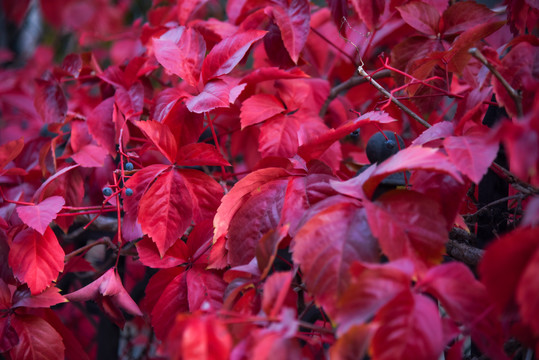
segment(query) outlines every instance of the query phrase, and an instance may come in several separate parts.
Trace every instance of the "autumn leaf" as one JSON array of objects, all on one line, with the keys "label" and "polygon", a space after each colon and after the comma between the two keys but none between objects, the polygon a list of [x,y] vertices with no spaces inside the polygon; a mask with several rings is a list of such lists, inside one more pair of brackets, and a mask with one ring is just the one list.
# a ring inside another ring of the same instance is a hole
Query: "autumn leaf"
[{"label": "autumn leaf", "polygon": [[65,200],[60,196],[52,196],[35,205],[21,206],[17,207],[17,213],[23,222],[37,231],[42,235],[44,234],[49,225],[56,217],[65,203]]}]

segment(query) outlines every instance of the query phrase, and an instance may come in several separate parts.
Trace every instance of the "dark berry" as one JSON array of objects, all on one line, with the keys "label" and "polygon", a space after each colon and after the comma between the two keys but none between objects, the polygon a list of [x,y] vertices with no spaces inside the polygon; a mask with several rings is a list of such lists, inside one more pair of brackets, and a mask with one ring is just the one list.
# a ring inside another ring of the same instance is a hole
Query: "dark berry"
[{"label": "dark berry", "polygon": [[102,190],[103,195],[107,197],[111,195],[112,195],[113,192],[111,188],[109,187],[104,187]]},{"label": "dark berry", "polygon": [[[375,133],[369,140],[366,147],[366,153],[368,158],[371,163],[380,163],[399,151],[399,149],[404,149],[404,142],[402,138],[398,135],[391,131],[384,131],[384,135],[380,132]],[[397,138],[399,143],[397,145]]]},{"label": "dark berry", "polygon": [[126,188],[125,191],[126,196],[132,196],[133,194],[133,190],[130,188]]},{"label": "dark berry", "polygon": [[128,162],[124,165],[124,169],[128,171],[130,171],[134,169],[134,167],[132,163],[131,162]]},{"label": "dark berry", "polygon": [[357,138],[359,135],[359,130],[356,130],[351,133],[350,134],[351,137]]}]

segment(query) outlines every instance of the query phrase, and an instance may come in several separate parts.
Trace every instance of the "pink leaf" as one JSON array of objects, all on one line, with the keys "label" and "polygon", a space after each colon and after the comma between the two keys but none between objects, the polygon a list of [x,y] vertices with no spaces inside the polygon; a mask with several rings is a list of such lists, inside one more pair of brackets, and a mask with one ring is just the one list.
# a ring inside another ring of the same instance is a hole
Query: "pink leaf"
[{"label": "pink leaf", "polygon": [[456,165],[458,169],[475,183],[478,184],[487,171],[489,167],[496,157],[498,150],[498,143],[489,139],[484,135],[481,136],[453,136],[449,137],[444,140],[444,146],[451,161]]},{"label": "pink leaf", "polygon": [[19,206],[17,209],[17,213],[23,222],[37,231],[42,235],[44,234],[49,225],[56,217],[65,203],[65,200],[60,196],[52,196],[33,206]]},{"label": "pink leaf", "polygon": [[[381,0],[352,0],[352,4],[355,10],[367,28],[371,31],[375,30],[379,24],[379,20],[384,10],[385,2]],[[339,25],[341,20],[339,19]]]},{"label": "pink leaf", "polygon": [[53,281],[57,279],[58,275],[64,268],[64,258],[65,254],[58,241],[53,231],[48,226],[43,235],[32,229],[25,229],[18,233],[13,240],[9,254],[8,261],[10,266],[13,270],[13,274],[22,282],[27,283],[33,295],[38,294],[47,288]]},{"label": "pink leaf", "polygon": [[36,109],[46,123],[50,124],[63,122],[67,113],[67,102],[64,94],[57,82],[37,79],[36,82],[36,93],[34,102]]},{"label": "pink leaf", "polygon": [[95,107],[87,118],[88,130],[97,143],[107,149],[110,155],[114,157],[116,156],[116,149],[115,144],[117,143],[116,134],[116,128],[113,119],[113,113],[114,97],[111,97],[101,102],[97,107]]},{"label": "pink leaf", "polygon": [[105,148],[91,144],[89,144],[84,146],[76,153],[71,156],[73,160],[79,164],[83,167],[103,167],[105,158],[108,154],[108,152]]},{"label": "pink leaf", "polygon": [[166,39],[153,39],[153,44],[156,58],[163,67],[183,79],[190,85],[194,87],[198,85],[202,64],[206,51],[206,44],[203,37],[194,28],[187,28],[182,34],[178,42]]},{"label": "pink leaf", "polygon": [[262,122],[278,114],[282,113],[285,109],[282,102],[278,100],[275,96],[268,94],[255,94],[242,103],[240,117],[242,129],[248,126]]},{"label": "pink leaf", "polygon": [[432,6],[423,2],[417,1],[413,1],[404,5],[397,7],[397,9],[400,13],[403,20],[408,24],[417,30],[427,35],[432,35],[436,36],[439,32],[439,25],[440,15],[438,11]]},{"label": "pink leaf", "polygon": [[210,52],[207,56],[202,66],[202,79],[204,83],[207,83],[210,79],[227,74],[240,62],[252,44],[263,37],[266,33],[265,31],[257,30],[248,30],[250,31],[240,32],[235,34],[219,42]]},{"label": "pink leaf", "polygon": [[145,121],[139,121],[135,124],[142,130],[147,137],[157,148],[171,163],[175,163],[177,152],[177,145],[174,137],[171,131],[167,125],[151,120]]},{"label": "pink leaf", "polygon": [[309,1],[305,0],[292,0],[290,1],[276,1],[277,5],[272,7],[272,12],[275,22],[280,30],[283,42],[292,60],[297,64],[300,52],[301,52],[307,40],[310,28],[310,8]]},{"label": "pink leaf", "polygon": [[231,89],[225,81],[217,79],[207,83],[202,92],[198,95],[193,97],[186,102],[186,106],[191,112],[198,113],[208,112],[217,108],[230,107],[230,97]]},{"label": "pink leaf", "polygon": [[395,359],[411,359],[424,360],[437,359],[442,353],[444,347],[442,323],[439,314],[438,308],[432,300],[420,294],[412,294],[409,290],[403,292],[381,309],[375,317],[375,321],[381,323],[373,338],[372,343],[373,358],[386,360]]}]

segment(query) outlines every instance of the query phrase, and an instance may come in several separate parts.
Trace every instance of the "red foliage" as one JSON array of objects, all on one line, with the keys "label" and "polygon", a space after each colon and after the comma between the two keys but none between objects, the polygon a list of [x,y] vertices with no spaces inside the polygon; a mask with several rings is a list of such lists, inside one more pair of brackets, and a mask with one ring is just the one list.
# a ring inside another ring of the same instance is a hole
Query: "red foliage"
[{"label": "red foliage", "polygon": [[[265,0],[213,2],[202,0],[156,1],[142,14],[139,1],[53,1],[36,2],[2,2],[2,20],[23,28],[33,10],[46,22],[47,39],[70,36],[69,45],[52,42],[21,54],[0,50],[0,163],[0,356],[12,359],[83,359],[96,356],[111,339],[99,331],[106,317],[123,330],[112,346],[122,358],[220,359],[362,359],[409,359],[466,358],[482,355],[502,360],[523,352],[539,354],[539,220],[539,127],[537,5],[534,1],[509,1],[507,7],[491,9],[475,2],[330,0],[328,8],[303,0]],[[482,251],[474,242],[484,214],[499,204],[505,205],[505,232]],[[481,190],[489,168],[509,189],[509,195],[481,205],[476,199],[476,186]],[[367,165],[368,136],[377,132],[384,134],[382,150],[373,151],[380,160]],[[483,120],[495,107],[506,111],[495,125]],[[495,163],[501,148],[508,153],[508,169]],[[143,16],[128,25],[123,20]]]}]

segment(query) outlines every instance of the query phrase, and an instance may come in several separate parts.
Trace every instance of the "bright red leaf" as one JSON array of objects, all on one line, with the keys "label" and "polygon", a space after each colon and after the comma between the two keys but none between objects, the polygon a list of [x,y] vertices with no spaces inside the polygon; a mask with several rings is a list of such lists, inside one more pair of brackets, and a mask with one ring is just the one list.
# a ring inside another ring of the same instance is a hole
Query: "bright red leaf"
[{"label": "bright red leaf", "polygon": [[284,105],[275,96],[268,94],[255,94],[242,103],[240,116],[242,129],[248,126],[262,122],[278,114],[281,114],[285,109]]},{"label": "bright red leaf", "polygon": [[281,1],[275,1],[275,5],[271,8],[273,16],[275,22],[279,28],[284,45],[294,63],[298,63],[299,56],[307,40],[310,29],[310,5],[308,0],[283,0]]},{"label": "bright red leaf", "polygon": [[189,144],[180,148],[177,155],[176,162],[178,165],[185,166],[196,166],[200,165],[219,166],[231,166],[229,162],[224,159],[222,154],[213,145],[202,143],[196,143],[192,144]]},{"label": "bright red leaf", "polygon": [[248,30],[250,31],[240,32],[235,34],[221,41],[214,47],[212,49],[204,61],[202,67],[202,79],[205,84],[212,79],[229,73],[242,59],[252,44],[263,37],[266,33],[265,31],[257,30]]},{"label": "bright red leaf", "polygon": [[280,157],[293,157],[297,151],[299,143],[298,137],[298,133],[300,129],[300,123],[298,118],[293,115],[279,115],[265,122],[260,129],[259,146],[259,150],[263,157],[275,156]]},{"label": "bright red leaf", "polygon": [[178,241],[170,248],[166,252],[162,258],[155,243],[148,237],[144,236],[136,245],[137,251],[141,262],[146,266],[157,268],[168,268],[180,265],[187,262],[187,257],[188,257],[186,244],[182,241]]},{"label": "bright red leaf", "polygon": [[151,120],[141,121],[137,122],[137,126],[142,130],[147,137],[157,148],[171,163],[175,162],[177,151],[177,145],[174,137],[171,131],[167,125]]},{"label": "bright red leaf", "polygon": [[65,200],[60,196],[52,196],[35,205],[23,206],[17,207],[17,213],[23,222],[37,231],[42,235],[44,234],[49,225],[56,217],[65,203]]},{"label": "bright red leaf", "polygon": [[14,237],[9,254],[8,260],[10,266],[13,270],[13,274],[22,282],[27,283],[33,295],[37,295],[51,285],[52,281],[56,280],[59,273],[64,269],[64,258],[65,254],[54,233],[48,226],[43,235],[34,230],[29,228],[21,231]]}]

